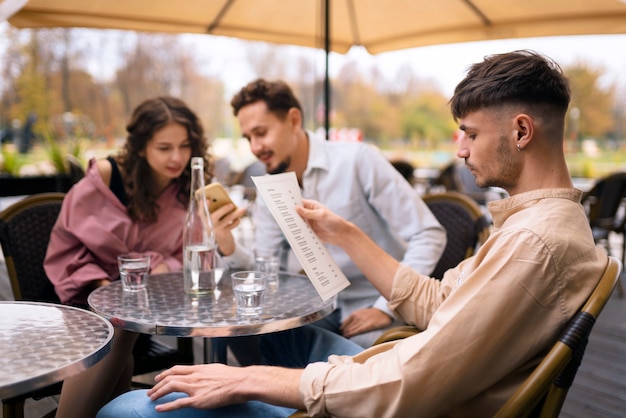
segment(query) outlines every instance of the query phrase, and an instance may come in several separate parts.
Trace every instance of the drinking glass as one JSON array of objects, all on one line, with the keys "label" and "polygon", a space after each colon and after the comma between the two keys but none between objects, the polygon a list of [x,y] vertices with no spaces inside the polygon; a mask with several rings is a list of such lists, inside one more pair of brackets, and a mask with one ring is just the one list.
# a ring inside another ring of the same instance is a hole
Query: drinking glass
[{"label": "drinking glass", "polygon": [[259,271],[240,271],[231,274],[232,286],[236,301],[237,310],[238,314],[245,316],[256,316],[262,313],[264,293],[266,288],[267,278],[267,274]]},{"label": "drinking glass", "polygon": [[279,261],[278,256],[257,256],[255,259],[256,267],[255,265],[255,270],[263,272],[267,274],[267,281],[270,283],[274,283],[278,281]]},{"label": "drinking glass", "polygon": [[147,284],[147,277],[150,270],[150,256],[138,253],[130,253],[126,254],[118,255],[118,265],[123,288],[126,291],[137,291],[141,289],[145,289]]}]

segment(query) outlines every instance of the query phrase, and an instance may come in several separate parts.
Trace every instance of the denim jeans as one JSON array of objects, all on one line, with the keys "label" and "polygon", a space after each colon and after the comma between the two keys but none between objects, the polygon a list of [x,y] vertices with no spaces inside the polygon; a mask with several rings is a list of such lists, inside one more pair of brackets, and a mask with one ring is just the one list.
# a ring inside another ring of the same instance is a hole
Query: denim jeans
[{"label": "denim jeans", "polygon": [[[334,333],[319,327],[307,325],[303,327],[281,332],[264,335],[259,338],[259,343],[263,357],[263,363],[279,366],[304,368],[309,363],[327,360],[328,356],[332,354],[354,355],[364,350],[360,346]],[[123,394],[102,407],[96,418],[150,417],[161,418],[200,418],[223,417],[244,417],[248,418],[263,417],[287,417],[293,413],[294,409],[277,406],[255,401],[248,402],[210,410],[200,410],[187,408],[165,413],[157,413],[154,408],[156,404],[168,402],[187,395],[183,393],[172,393],[154,402],[147,396],[145,390],[136,390]]]}]

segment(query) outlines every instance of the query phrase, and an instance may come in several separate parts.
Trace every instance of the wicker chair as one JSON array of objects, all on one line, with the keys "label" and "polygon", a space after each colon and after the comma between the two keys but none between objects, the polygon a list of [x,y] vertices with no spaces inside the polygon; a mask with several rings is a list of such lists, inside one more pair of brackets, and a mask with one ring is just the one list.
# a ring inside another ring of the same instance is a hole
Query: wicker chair
[{"label": "wicker chair", "polygon": [[459,192],[450,191],[442,193],[424,195],[423,200],[437,219],[445,227],[447,234],[447,244],[441,257],[431,276],[441,280],[446,270],[457,265],[466,258],[474,254],[475,249],[488,238],[490,230],[490,223],[484,215],[480,207],[473,199]]},{"label": "wicker chair", "polygon": [[614,256],[610,256],[607,266],[600,281],[582,308],[572,319],[562,332],[560,338],[532,373],[499,411],[496,418],[537,416],[543,418],[557,418],[581,363],[592,328],[597,318],[608,301],[619,280],[622,269],[622,262]]},{"label": "wicker chair", "polygon": [[[626,202],[626,172],[618,172],[609,175],[598,180],[594,185],[583,197],[582,203],[585,208],[593,234],[594,239],[598,244],[603,245],[610,254],[609,235],[614,232],[622,236],[622,247],[621,262],[625,263],[626,251]],[[618,295],[623,298],[624,290],[621,280],[618,284]]]},{"label": "wicker chair", "polygon": [[444,186],[447,191],[455,191],[463,194],[471,198],[480,205],[484,205],[487,201],[487,194],[490,189],[488,188],[482,188],[477,186],[474,177],[466,166],[459,161],[454,161],[441,170],[440,176],[433,180],[433,186]]},{"label": "wicker chair", "polygon": [[[523,418],[528,417],[557,418],[583,358],[589,336],[596,320],[608,301],[619,279],[623,267],[621,261],[613,256],[609,256],[607,266],[600,280],[584,305],[562,331],[558,340],[540,363],[497,413],[495,418],[506,418],[510,417]],[[289,418],[305,418],[309,416],[303,411],[296,411]],[[404,336],[411,336],[415,332],[411,332]]]},{"label": "wicker chair", "polygon": [[[47,277],[43,265],[50,235],[59,213],[65,194],[55,192],[37,194],[25,198],[13,204],[0,213],[0,239],[13,294],[15,300],[21,300],[60,303],[53,286]],[[141,336],[133,352],[135,360],[134,376],[160,370],[178,364],[193,364],[193,347],[191,338],[178,338],[178,347],[174,348],[145,336]],[[11,399],[3,400],[3,417],[22,417],[25,400],[31,398],[38,399],[60,394],[61,382]]]},{"label": "wicker chair", "polygon": [[[44,302],[61,303],[52,284],[47,278],[43,266],[43,262],[50,234],[59,213],[64,194],[55,192],[36,195],[17,202],[10,206],[0,213],[0,239],[14,299]],[[3,399],[3,417],[24,418],[24,404],[27,399],[32,398],[38,400],[61,393],[62,381],[49,386],[9,399]]]}]

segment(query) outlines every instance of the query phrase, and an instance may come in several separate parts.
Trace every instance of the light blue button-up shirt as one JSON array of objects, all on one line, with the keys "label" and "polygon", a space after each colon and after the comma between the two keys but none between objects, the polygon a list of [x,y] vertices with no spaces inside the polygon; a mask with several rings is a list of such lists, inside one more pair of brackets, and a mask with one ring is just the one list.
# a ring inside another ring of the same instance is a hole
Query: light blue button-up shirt
[{"label": "light blue button-up shirt", "polygon": [[[302,198],[316,200],[327,206],[330,210],[355,224],[389,254],[420,272],[428,274],[433,270],[445,247],[447,234],[415,190],[395,169],[380,152],[370,145],[362,143],[330,142],[308,131],[309,144],[309,158],[302,179]],[[339,305],[342,309],[342,319],[346,318],[352,311],[373,306],[393,316],[384,299],[342,249],[328,244],[328,251],[352,284],[339,294]],[[269,255],[276,252],[286,240],[263,200],[257,198],[254,211],[255,247],[257,255]],[[239,247],[233,255],[223,259],[231,267],[253,266],[252,252]],[[297,271],[301,269],[292,253],[290,269]]]}]

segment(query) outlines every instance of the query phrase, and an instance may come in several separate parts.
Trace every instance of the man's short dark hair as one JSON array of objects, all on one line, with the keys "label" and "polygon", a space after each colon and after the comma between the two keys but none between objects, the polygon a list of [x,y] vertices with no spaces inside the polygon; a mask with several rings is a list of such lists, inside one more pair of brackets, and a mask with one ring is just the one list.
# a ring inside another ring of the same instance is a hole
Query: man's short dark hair
[{"label": "man's short dark hair", "polygon": [[289,86],[285,83],[281,81],[269,81],[262,79],[258,79],[249,83],[244,87],[232,98],[231,103],[233,109],[233,113],[236,117],[242,107],[260,101],[265,102],[269,111],[273,113],[283,120],[286,116],[287,112],[292,108],[298,108],[302,114],[302,109],[300,103]]},{"label": "man's short dark hair", "polygon": [[484,61],[471,66],[466,77],[458,84],[450,103],[452,114],[457,121],[466,115],[484,108],[497,107],[511,104],[526,105],[539,108],[539,112],[557,117],[564,118],[571,96],[569,84],[560,67],[556,62],[533,51],[527,50],[519,50],[508,53],[498,54],[485,57]]}]

